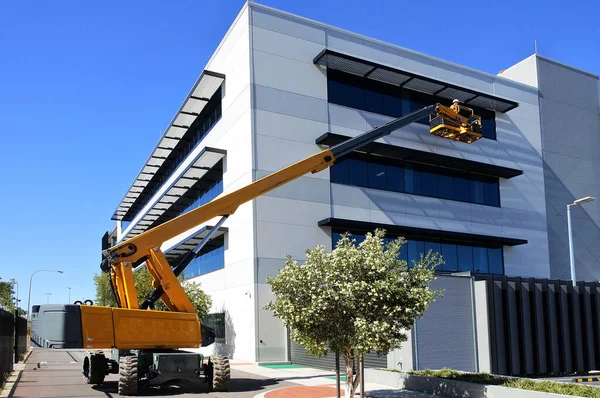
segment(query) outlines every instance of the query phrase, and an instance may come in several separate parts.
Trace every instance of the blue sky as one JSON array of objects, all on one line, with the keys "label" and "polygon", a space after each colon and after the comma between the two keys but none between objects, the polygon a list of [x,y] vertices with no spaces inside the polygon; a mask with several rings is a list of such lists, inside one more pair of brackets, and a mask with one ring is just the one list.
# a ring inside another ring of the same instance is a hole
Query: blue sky
[{"label": "blue sky", "polygon": [[[32,303],[46,303],[46,293],[51,293],[50,303],[68,302],[68,287],[72,288],[71,300],[94,298],[92,276],[99,271],[101,235],[115,226],[109,219],[185,96],[244,3],[240,0],[202,1],[181,0],[168,2],[156,0],[84,2],[66,1],[1,2],[0,9],[0,112],[2,153],[0,157],[0,207],[3,213],[0,234],[0,278],[17,278],[25,307],[30,274],[37,269],[62,269],[65,273],[39,273],[34,278]],[[600,75],[600,30],[597,25],[596,2],[585,0],[572,4],[555,1],[439,1],[402,2],[391,0],[302,1],[264,0],[264,4],[493,74],[533,54],[533,41],[537,39],[539,54]]]}]

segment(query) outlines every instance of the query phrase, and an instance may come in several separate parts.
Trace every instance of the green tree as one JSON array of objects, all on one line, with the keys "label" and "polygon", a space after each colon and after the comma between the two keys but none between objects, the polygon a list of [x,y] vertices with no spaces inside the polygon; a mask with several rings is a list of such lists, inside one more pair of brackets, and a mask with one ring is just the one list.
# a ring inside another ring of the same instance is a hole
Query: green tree
[{"label": "green tree", "polygon": [[15,292],[14,287],[14,283],[10,281],[0,281],[0,307],[1,307],[9,311],[14,311],[15,305],[15,301],[14,297]]},{"label": "green tree", "polygon": [[353,370],[353,359],[359,360],[372,349],[382,354],[399,347],[405,341],[415,319],[423,314],[439,292],[430,290],[429,283],[434,277],[434,268],[441,263],[441,258],[436,254],[430,252],[408,267],[406,261],[398,260],[399,251],[405,240],[401,238],[385,243],[385,230],[376,230],[374,234],[368,233],[365,240],[357,246],[349,234],[344,234],[333,251],[327,252],[322,245],[306,251],[306,263],[301,265],[288,255],[284,267],[277,276],[267,279],[276,298],[264,307],[272,312],[290,329],[292,338],[304,347],[311,356],[325,356],[328,347],[334,352],[338,352],[344,357],[346,365],[345,398],[353,397],[360,380],[360,367],[355,377]]},{"label": "green tree", "polygon": [[[212,304],[212,300],[210,296],[203,291],[198,283],[187,281],[180,275],[179,280],[196,311],[202,320],[208,313]],[[96,305],[115,307],[117,306],[116,300],[109,281],[107,274],[94,275],[94,281],[96,289]],[[134,273],[134,282],[137,293],[137,298],[140,303],[144,300],[153,289],[152,284],[153,279],[147,269],[144,268]],[[168,311],[168,309],[162,300],[158,300],[155,305],[156,310]]]}]

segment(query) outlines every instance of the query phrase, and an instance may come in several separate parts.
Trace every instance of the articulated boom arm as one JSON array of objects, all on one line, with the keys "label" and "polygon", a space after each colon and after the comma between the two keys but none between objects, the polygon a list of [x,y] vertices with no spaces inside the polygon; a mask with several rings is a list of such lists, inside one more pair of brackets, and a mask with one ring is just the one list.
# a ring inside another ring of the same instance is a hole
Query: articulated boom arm
[{"label": "articulated boom arm", "polygon": [[[160,297],[171,311],[196,313],[176,276],[182,272],[187,263],[172,269],[160,249],[162,243],[190,229],[219,216],[226,217],[234,213],[239,206],[272,190],[296,179],[310,172],[315,173],[333,165],[338,158],[393,132],[398,129],[432,114],[439,114],[439,104],[434,104],[399,118],[304,159],[296,163],[262,178],[230,193],[224,195],[206,204],[108,249],[103,251],[104,260],[100,268],[109,273],[112,285],[120,307],[129,309],[146,308]],[[133,281],[132,269],[144,262],[154,279],[153,285],[155,289],[143,304],[139,305]]]}]

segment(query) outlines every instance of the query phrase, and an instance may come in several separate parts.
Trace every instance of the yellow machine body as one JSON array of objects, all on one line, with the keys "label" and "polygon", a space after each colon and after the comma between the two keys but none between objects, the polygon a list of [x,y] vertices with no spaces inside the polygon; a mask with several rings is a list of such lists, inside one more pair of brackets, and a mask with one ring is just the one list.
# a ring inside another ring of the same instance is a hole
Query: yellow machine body
[{"label": "yellow machine body", "polygon": [[129,309],[94,306],[81,306],[81,318],[83,342],[83,348],[88,349],[125,348],[132,349],[188,348],[194,348],[199,347],[201,342],[200,323],[198,316],[194,313],[190,313]]}]

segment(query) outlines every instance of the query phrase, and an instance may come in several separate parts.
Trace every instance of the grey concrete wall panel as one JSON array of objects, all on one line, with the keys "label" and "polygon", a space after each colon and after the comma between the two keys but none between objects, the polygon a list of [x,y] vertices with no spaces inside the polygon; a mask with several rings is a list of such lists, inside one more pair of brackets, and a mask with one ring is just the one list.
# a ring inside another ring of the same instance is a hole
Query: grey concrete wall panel
[{"label": "grey concrete wall panel", "polygon": [[[549,246],[550,272],[552,278],[570,278],[566,214],[566,205],[581,197],[588,196],[600,197],[600,113],[598,77],[590,74],[555,62],[539,56],[537,62],[538,79],[540,94],[540,120],[541,120]],[[577,279],[591,281],[600,280],[600,249],[596,243],[600,240],[600,200],[573,210],[573,231]]]},{"label": "grey concrete wall panel", "polygon": [[309,96],[294,93],[254,84],[255,106],[256,109],[268,111],[326,123],[328,120],[327,108],[325,100]]},{"label": "grey concrete wall panel", "polygon": [[[430,305],[428,310],[421,319],[416,321],[415,335],[418,369],[440,369],[446,367],[458,370],[473,371],[477,370],[475,349],[474,322],[472,302],[472,280],[468,278],[438,276],[431,284],[431,289],[444,289],[443,296]],[[441,329],[440,325],[445,325]]]}]

